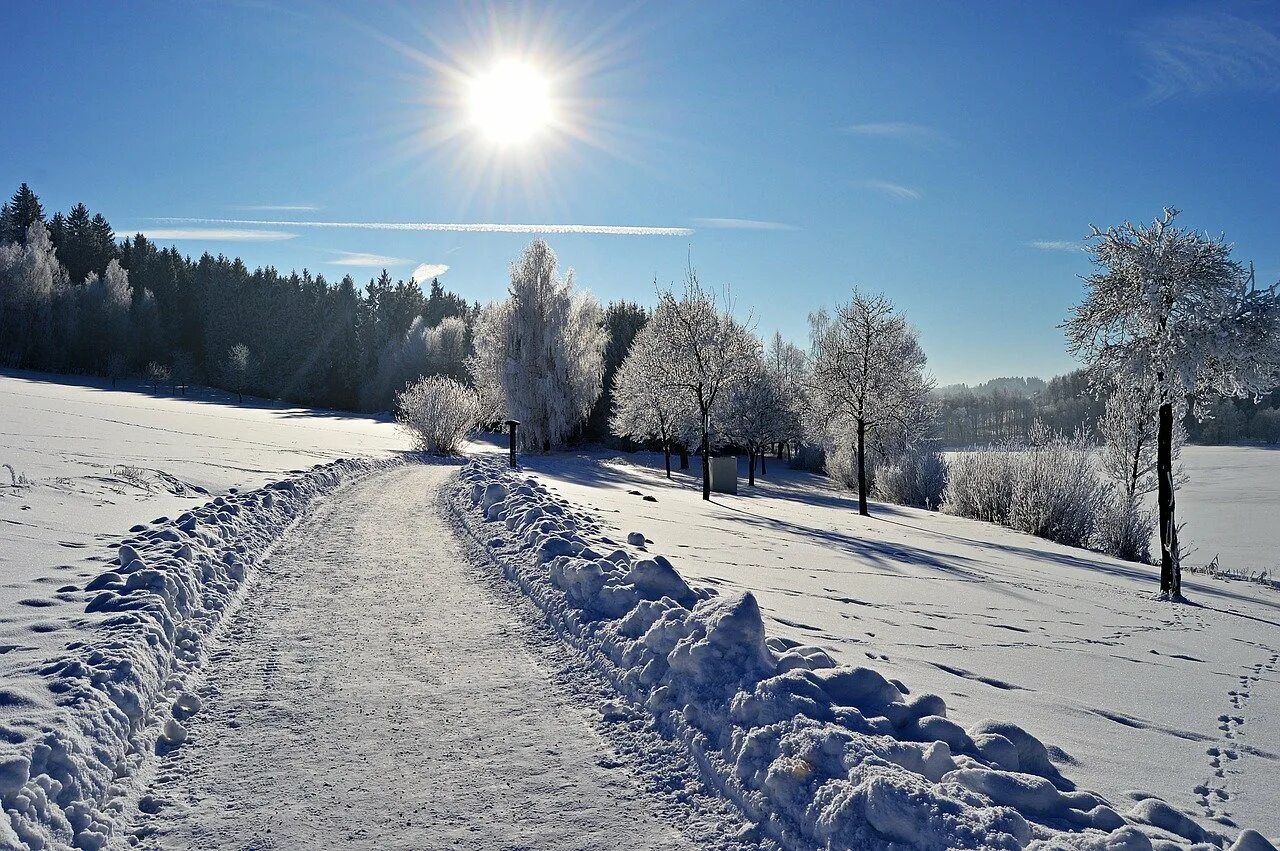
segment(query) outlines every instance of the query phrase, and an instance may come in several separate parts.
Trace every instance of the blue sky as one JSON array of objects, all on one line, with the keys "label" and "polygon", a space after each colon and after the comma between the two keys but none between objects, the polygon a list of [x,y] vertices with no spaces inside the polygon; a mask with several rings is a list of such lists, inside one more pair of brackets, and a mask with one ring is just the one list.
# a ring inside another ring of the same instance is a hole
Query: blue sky
[{"label": "blue sky", "polygon": [[[527,234],[304,227],[213,221],[582,224],[689,229],[680,235],[555,234],[547,239],[597,296],[653,302],[654,284],[678,283],[689,256],[706,283],[730,285],[740,311],[753,310],[761,334],[778,329],[803,344],[808,311],[843,300],[854,285],[890,295],[920,329],[932,372],[944,383],[1015,374],[1050,375],[1072,367],[1057,325],[1079,296],[1088,260],[1068,245],[1098,225],[1153,218],[1165,204],[1182,208],[1184,224],[1227,234],[1268,284],[1280,274],[1280,7],[1266,4],[961,3],[422,4],[138,3],[7,7],[0,113],[6,117],[0,176],[5,192],[28,180],[52,211],[82,201],[107,215],[119,233],[169,231],[184,252],[238,254],[247,262],[369,279],[383,260],[401,277],[421,264],[448,266],[445,285],[481,302],[504,293],[507,263],[530,238]],[[469,125],[459,83],[512,55],[544,70],[562,124],[517,149],[494,149]]]}]

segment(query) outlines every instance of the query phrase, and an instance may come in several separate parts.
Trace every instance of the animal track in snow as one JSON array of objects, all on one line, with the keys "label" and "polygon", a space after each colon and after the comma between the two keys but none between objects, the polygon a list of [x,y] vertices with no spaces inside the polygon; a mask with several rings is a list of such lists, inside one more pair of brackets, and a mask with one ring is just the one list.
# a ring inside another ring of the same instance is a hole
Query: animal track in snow
[{"label": "animal track in snow", "polygon": [[1264,660],[1247,667],[1238,677],[1237,685],[1226,693],[1230,710],[1217,716],[1217,726],[1222,738],[1221,743],[1207,748],[1211,776],[1192,790],[1205,817],[1221,824],[1234,827],[1236,823],[1226,806],[1232,798],[1228,785],[1231,775],[1239,772],[1231,770],[1231,764],[1239,759],[1242,753],[1268,758],[1273,756],[1241,744],[1239,740],[1246,737],[1246,708],[1251,700],[1254,686],[1267,674],[1275,672],[1280,665],[1280,653],[1264,645],[1256,644],[1267,654]]}]

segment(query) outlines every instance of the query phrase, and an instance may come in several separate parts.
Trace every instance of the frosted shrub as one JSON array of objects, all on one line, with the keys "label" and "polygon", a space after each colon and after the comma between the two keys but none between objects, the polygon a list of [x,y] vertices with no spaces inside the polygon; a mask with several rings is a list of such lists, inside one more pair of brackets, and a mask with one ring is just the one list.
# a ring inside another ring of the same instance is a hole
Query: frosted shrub
[{"label": "frosted shrub", "polygon": [[[825,470],[828,476],[845,489],[856,490],[858,486],[856,467],[856,461],[853,448],[847,445],[828,445],[824,451]],[[868,473],[872,471],[874,464],[870,458],[868,464]]]},{"label": "frosted shrub", "polygon": [[1154,512],[1112,488],[1101,500],[1095,521],[1092,547],[1100,552],[1129,561],[1150,562],[1150,547],[1156,524],[1156,517]]},{"label": "frosted shrub", "polygon": [[442,454],[452,454],[457,452],[464,436],[475,427],[480,415],[480,405],[477,392],[450,377],[436,375],[421,378],[408,386],[396,396],[396,417],[398,424],[412,435],[418,448],[423,451]]},{"label": "frosted shrub", "polygon": [[874,484],[877,495],[886,501],[909,506],[936,509],[941,504],[947,480],[947,467],[941,455],[931,448],[905,453],[891,460],[877,464],[874,473]]},{"label": "frosted shrub", "polygon": [[948,462],[947,484],[943,496],[943,511],[951,514],[1008,526],[1013,497],[1013,471],[1017,465],[1019,452],[1007,446],[997,446],[986,450],[955,453]]},{"label": "frosted shrub", "polygon": [[1013,528],[1066,545],[1084,547],[1090,543],[1095,519],[1102,501],[1102,490],[1093,461],[1092,448],[1080,430],[1070,438],[1051,433],[1038,421],[1033,427],[1032,446],[1016,455],[1009,525]]},{"label": "frosted shrub", "polygon": [[1104,491],[1094,465],[1093,450],[1081,431],[1070,437],[1054,434],[1038,422],[1033,427],[1030,447],[1003,446],[988,450],[955,454],[948,466],[948,480],[944,497],[944,510],[951,514],[997,523],[1069,546],[1087,547],[1092,542],[1096,518],[1103,505]]}]

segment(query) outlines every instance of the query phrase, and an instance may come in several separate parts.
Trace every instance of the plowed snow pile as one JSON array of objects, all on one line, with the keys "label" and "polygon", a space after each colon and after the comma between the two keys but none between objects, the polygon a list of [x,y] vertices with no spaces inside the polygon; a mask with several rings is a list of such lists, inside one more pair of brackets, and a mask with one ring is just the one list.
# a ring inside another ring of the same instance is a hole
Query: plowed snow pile
[{"label": "plowed snow pile", "polygon": [[[1123,808],[1076,786],[1059,772],[1044,744],[1013,722],[986,719],[959,723],[938,694],[918,692],[872,668],[838,664],[824,648],[768,634],[755,596],[749,590],[723,594],[689,585],[667,558],[649,553],[641,531],[617,541],[588,510],[576,508],[535,478],[514,474],[494,459],[479,459],[463,470],[457,498],[461,513],[504,571],[533,599],[556,630],[637,705],[652,713],[670,735],[683,741],[703,768],[709,782],[737,801],[766,833],[793,848],[1155,849],[1159,851],[1227,845],[1226,837],[1207,830],[1155,795]],[[1233,848],[1271,848],[1260,835],[1246,830]]]},{"label": "plowed snow pile", "polygon": [[285,528],[317,498],[380,462],[340,460],[360,455],[388,456],[409,445],[391,422],[261,403],[235,405],[224,395],[193,388],[189,398],[156,395],[126,381],[115,391],[76,379],[25,373],[0,373],[0,805],[0,847],[99,847],[110,824],[111,804],[141,754],[154,747],[156,737],[181,738],[181,717],[197,708],[180,696],[179,682],[199,657],[202,642],[235,599],[249,570]]},{"label": "plowed snow pile", "polygon": [[0,797],[7,818],[0,822],[0,846],[11,848],[101,848],[108,842],[126,790],[126,778],[146,757],[147,751],[179,745],[187,737],[182,721],[200,709],[199,698],[182,691],[183,677],[201,663],[203,644],[235,602],[252,569],[284,531],[320,496],[387,461],[337,461],[257,490],[217,498],[174,519],[135,527],[132,535],[119,543],[113,563],[81,589],[70,587],[58,595],[65,602],[85,601],[84,616],[76,625],[79,636],[50,660],[32,664],[6,676],[0,697]]}]

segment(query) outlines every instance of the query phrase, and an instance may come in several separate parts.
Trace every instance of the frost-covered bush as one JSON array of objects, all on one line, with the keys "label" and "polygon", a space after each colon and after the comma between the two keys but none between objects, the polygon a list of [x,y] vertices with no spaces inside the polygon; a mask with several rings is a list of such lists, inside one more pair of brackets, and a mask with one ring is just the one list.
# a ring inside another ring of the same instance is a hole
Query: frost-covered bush
[{"label": "frost-covered bush", "polygon": [[477,393],[472,389],[449,377],[436,375],[421,378],[407,387],[396,397],[396,416],[398,424],[412,435],[419,449],[423,451],[444,454],[456,453],[464,436],[475,427],[480,415],[480,405]]},{"label": "frost-covered bush", "polygon": [[[829,443],[824,449],[823,456],[825,471],[828,476],[842,487],[851,490],[856,490],[858,485],[856,467],[856,459],[853,447],[849,445]],[[874,459],[868,459],[868,473],[873,476],[874,466]]]},{"label": "frost-covered bush", "polygon": [[1070,546],[1087,547],[1092,541],[1096,518],[1104,502],[1105,491],[1097,475],[1092,447],[1081,431],[1070,437],[1052,433],[1038,421],[1033,427],[1031,445],[1024,447],[1001,446],[993,449],[957,454],[949,464],[949,478],[944,497],[944,510],[952,514],[993,522]]},{"label": "frost-covered bush", "polygon": [[1101,498],[1095,520],[1092,547],[1098,551],[1129,561],[1150,562],[1150,547],[1156,524],[1156,516],[1153,511],[1134,500],[1126,498],[1124,494],[1112,488]]},{"label": "frost-covered bush", "polygon": [[921,449],[908,452],[876,465],[874,473],[874,485],[877,495],[886,501],[902,505],[934,509],[940,506],[947,481],[947,467],[940,453],[932,449]]},{"label": "frost-covered bush", "polygon": [[1013,497],[1014,471],[1019,462],[1019,451],[1007,445],[999,445],[988,449],[953,454],[948,463],[948,479],[943,498],[943,510],[950,514],[1008,526]]},{"label": "frost-covered bush", "polygon": [[1103,496],[1093,457],[1093,449],[1081,430],[1071,437],[1054,434],[1037,422],[1032,429],[1032,446],[1018,454],[1009,522],[1013,528],[1066,545],[1084,547],[1090,543],[1094,524]]}]

